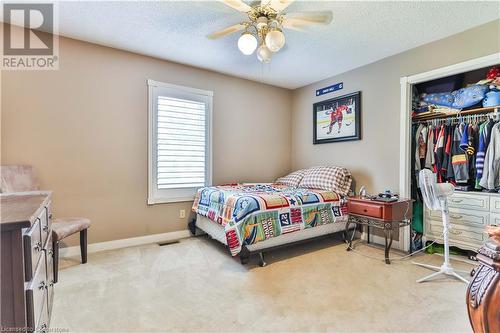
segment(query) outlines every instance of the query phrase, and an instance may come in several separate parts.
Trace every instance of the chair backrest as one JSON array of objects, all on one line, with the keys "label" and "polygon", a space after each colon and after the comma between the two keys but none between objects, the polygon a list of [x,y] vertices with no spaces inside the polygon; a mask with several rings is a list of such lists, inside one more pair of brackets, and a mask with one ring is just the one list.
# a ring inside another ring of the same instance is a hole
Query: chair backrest
[{"label": "chair backrest", "polygon": [[34,191],[39,190],[38,180],[35,171],[33,167],[28,165],[8,165],[6,166],[1,166],[0,171],[1,184],[0,187],[0,192],[4,193]]}]

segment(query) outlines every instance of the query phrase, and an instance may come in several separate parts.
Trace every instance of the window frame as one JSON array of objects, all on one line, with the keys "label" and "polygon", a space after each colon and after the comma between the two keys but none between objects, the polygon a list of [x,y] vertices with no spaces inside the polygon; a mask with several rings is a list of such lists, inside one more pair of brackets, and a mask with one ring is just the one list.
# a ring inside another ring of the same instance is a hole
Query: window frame
[{"label": "window frame", "polygon": [[205,121],[206,127],[205,133],[206,137],[205,176],[205,186],[210,186],[212,183],[212,124],[213,102],[213,91],[204,90],[161,82],[149,79],[147,80],[148,92],[148,196],[147,201],[148,205],[193,201],[198,188],[183,188],[161,189],[157,189],[157,171],[158,167],[157,154],[157,98],[160,89],[169,89],[175,92],[173,97],[185,96],[188,99],[194,95],[199,95],[202,99],[206,99],[207,108]]}]

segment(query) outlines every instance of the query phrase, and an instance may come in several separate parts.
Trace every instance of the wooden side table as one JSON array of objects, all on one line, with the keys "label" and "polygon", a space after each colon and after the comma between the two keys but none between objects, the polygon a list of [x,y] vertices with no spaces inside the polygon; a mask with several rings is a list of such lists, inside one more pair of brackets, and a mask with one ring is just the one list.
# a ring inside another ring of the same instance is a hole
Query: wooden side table
[{"label": "wooden side table", "polygon": [[[384,230],[385,246],[385,260],[386,264],[390,264],[389,256],[389,252],[392,245],[393,237],[393,230],[410,225],[412,216],[412,199],[399,199],[398,201],[389,203],[385,202],[371,200],[366,198],[356,197],[348,197],[348,210],[349,218],[346,224],[346,235],[348,232],[350,224],[354,223],[358,225],[363,225],[367,226],[368,236],[369,243],[369,228],[373,227]],[[352,249],[352,241],[353,237],[351,237],[347,250]]]}]

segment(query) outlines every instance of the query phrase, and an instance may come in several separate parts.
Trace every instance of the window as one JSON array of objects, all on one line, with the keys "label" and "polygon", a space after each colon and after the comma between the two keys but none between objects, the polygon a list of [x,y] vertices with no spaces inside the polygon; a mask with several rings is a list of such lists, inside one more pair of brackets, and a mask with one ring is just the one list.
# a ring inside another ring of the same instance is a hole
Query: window
[{"label": "window", "polygon": [[157,82],[148,79],[149,111],[149,145],[148,204],[171,202],[192,201],[198,188],[211,185],[211,134],[212,92]]}]

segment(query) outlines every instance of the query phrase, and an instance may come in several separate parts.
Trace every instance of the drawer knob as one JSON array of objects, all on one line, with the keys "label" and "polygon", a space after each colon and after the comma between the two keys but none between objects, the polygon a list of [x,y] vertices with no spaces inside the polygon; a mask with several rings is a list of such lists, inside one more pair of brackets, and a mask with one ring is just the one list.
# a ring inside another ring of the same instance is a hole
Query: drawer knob
[{"label": "drawer knob", "polygon": [[43,231],[47,232],[49,228],[47,225],[44,225],[42,228]]},{"label": "drawer knob", "polygon": [[45,281],[41,281],[43,282],[40,282],[38,289],[41,290],[45,290],[47,287],[45,283]]},{"label": "drawer knob", "polygon": [[34,247],[35,250],[37,251],[41,251],[42,247],[42,246],[41,242],[37,242]]},{"label": "drawer knob", "polygon": [[458,235],[462,234],[462,231],[451,230],[450,228],[449,232],[453,234]]},{"label": "drawer knob", "polygon": [[455,219],[461,219],[464,217],[461,215],[450,214],[451,217]]},{"label": "drawer knob", "polygon": [[463,201],[463,199],[452,199],[451,201],[454,203],[459,203]]},{"label": "drawer knob", "polygon": [[367,209],[363,209],[363,210],[365,213],[369,211]]}]

